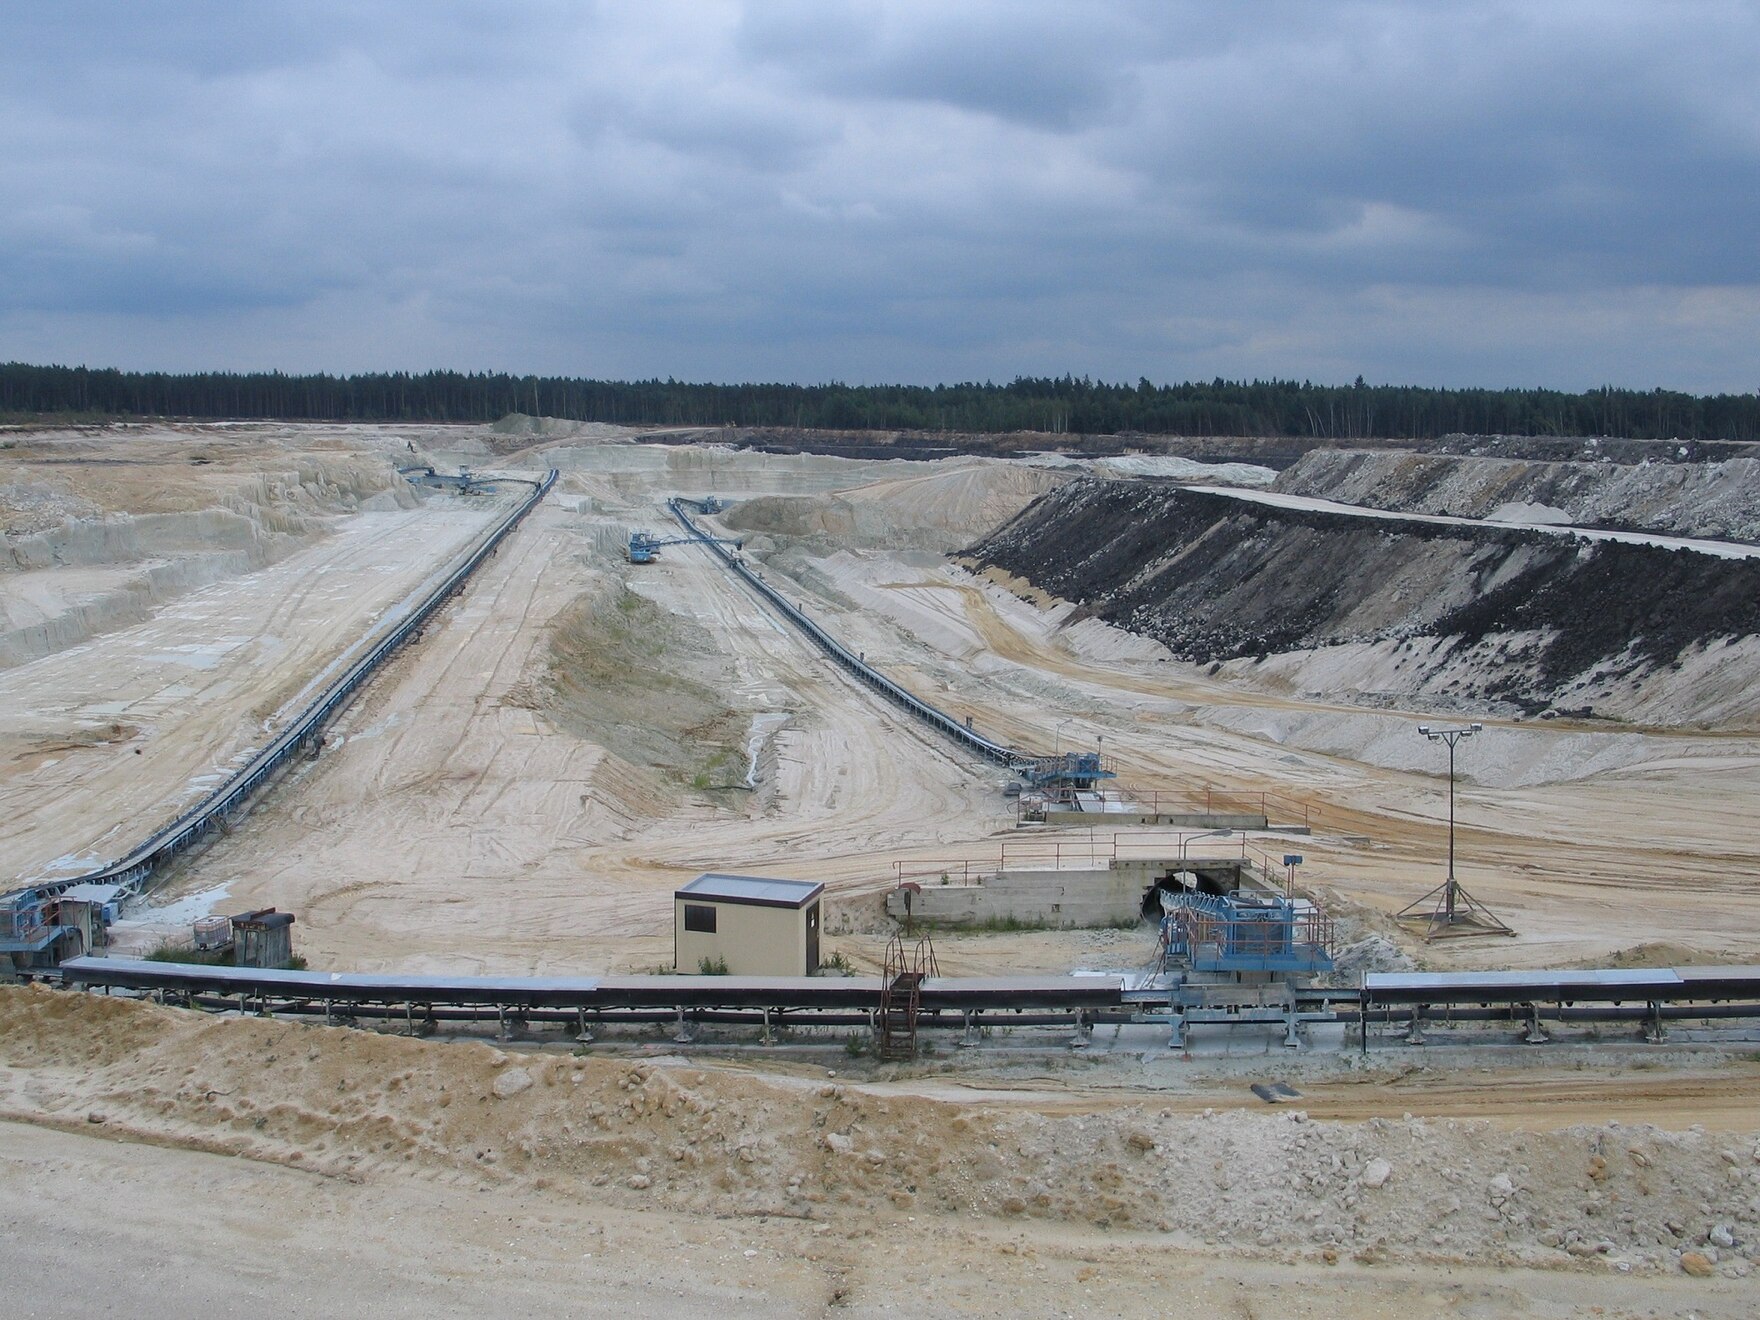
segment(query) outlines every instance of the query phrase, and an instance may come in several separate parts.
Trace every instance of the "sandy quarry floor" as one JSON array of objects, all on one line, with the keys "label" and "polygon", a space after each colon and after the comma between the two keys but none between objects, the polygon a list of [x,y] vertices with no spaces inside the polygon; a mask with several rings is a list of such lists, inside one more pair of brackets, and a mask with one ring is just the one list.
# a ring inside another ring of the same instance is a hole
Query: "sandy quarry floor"
[{"label": "sandy quarry floor", "polygon": [[[1296,691],[1252,690],[1165,660],[1154,647],[1090,622],[1066,628],[1068,606],[1040,608],[932,553],[957,545],[1033,494],[1005,465],[970,462],[908,466],[626,445],[554,446],[519,461],[562,465],[565,482],[425,644],[402,659],[342,723],[342,743],[194,867],[184,890],[225,884],[228,902],[277,905],[300,913],[302,946],[315,961],[357,967],[642,970],[670,957],[669,891],[702,868],[746,869],[827,879],[850,903],[842,948],[857,965],[872,964],[883,940],[859,897],[887,887],[894,863],[920,870],[1023,846],[995,769],[963,759],[848,683],[693,547],[633,570],[616,551],[630,526],[663,527],[665,495],[715,490],[751,507],[731,520],[754,556],[847,642],[911,686],[993,734],[1028,745],[1104,745],[1137,784],[1271,792],[1314,824],[1312,837],[1254,840],[1269,853],[1301,852],[1305,882],[1335,895],[1369,927],[1441,880],[1446,800],[1439,753],[1414,732],[1426,715],[1360,709]],[[1745,961],[1760,954],[1760,825],[1760,742],[1751,736],[1495,722],[1461,753],[1459,875],[1520,932],[1519,938],[1419,951],[1429,965],[1545,965],[1607,958],[1645,943],[1669,945],[1656,956]],[[715,690],[723,759],[665,775],[613,739],[583,737],[543,689],[557,622],[582,599],[625,590],[652,605],[660,640],[600,702],[626,705],[687,743],[714,720],[643,676],[678,671]],[[1082,936],[947,940],[942,962],[960,970],[1093,965]],[[755,792],[723,787],[743,779],[747,752],[756,753]],[[751,529],[753,520],[786,528],[793,540]],[[1108,965],[1135,965],[1142,957],[1122,948]],[[1114,832],[1100,826],[1092,837],[1103,854]],[[1158,846],[1138,830],[1126,847]]]},{"label": "sandy quarry floor", "polygon": [[[1058,476],[974,459],[913,466],[626,444],[603,428],[532,449],[459,429],[414,437],[438,461],[562,468],[565,480],[446,612],[341,718],[322,757],[297,769],[238,829],[186,863],[162,895],[164,916],[125,935],[138,948],[177,933],[198,911],[274,905],[297,913],[297,948],[316,966],[556,973],[648,969],[670,962],[670,890],[711,867],[823,878],[833,887],[827,949],[871,968],[886,938],[876,902],[894,874],[1021,846],[999,771],[967,760],[851,685],[692,547],[634,568],[618,552],[631,527],[665,528],[664,497],[713,491],[742,503],[726,521],[769,575],[868,659],[992,735],[1045,748],[1103,744],[1137,784],[1274,793],[1315,832],[1253,844],[1306,857],[1301,876],[1365,931],[1439,880],[1446,796],[1417,714],[1362,710],[1327,699],[1321,661],[1277,691],[1168,662],[1154,647],[974,577],[945,560]],[[1097,1228],[1082,1202],[1061,1162],[1044,1181],[1057,1209],[1010,1225],[1001,1181],[976,1202],[875,1182],[831,1228],[667,1173],[671,1144],[597,1144],[561,1174],[477,1181],[471,1135],[401,1117],[275,1099],[291,1044],[258,1044],[250,1102],[220,1115],[160,1080],[121,1129],[154,1141],[252,1154],[276,1168],[96,1142],[82,1126],[87,1107],[115,1110],[167,1027],[155,1017],[90,1077],[49,1057],[8,1056],[9,1115],[79,1128],[77,1136],[0,1128],[0,1178],[40,1182],[40,1160],[129,1196],[143,1226],[169,1222],[202,1188],[242,1208],[237,1222],[207,1223],[183,1260],[192,1315],[221,1308],[226,1255],[255,1241],[285,1253],[249,1278],[266,1292],[297,1276],[316,1314],[359,1272],[385,1279],[412,1263],[442,1279],[458,1311],[489,1295],[481,1271],[507,1282],[503,1310],[553,1299],[590,1315],[603,1285],[622,1311],[816,1313],[831,1302],[879,1312],[902,1286],[908,1313],[995,1313],[1001,1284],[1015,1313],[1166,1310],[1169,1271],[1193,1308],[1253,1309],[1286,1293],[1335,1241],[1342,1261],[1299,1292],[1308,1314],[1581,1314],[1591,1298],[1609,1314],[1742,1313],[1743,1280],[1682,1281],[1648,1219],[1615,1245],[1644,1281],[1572,1257],[1531,1219],[1464,1253],[1399,1234],[1485,1194],[1429,1182],[1376,1224],[1389,1247],[1352,1246],[1366,1141],[1410,1154],[1433,1136],[1370,1133],[1372,1121],[1404,1122],[1342,1080],[1314,1079],[1314,1116],[1328,1118],[1323,1207],[1299,1254],[1248,1258],[1203,1244],[1202,1225]],[[264,568],[176,597],[135,628],[102,631],[80,648],[0,672],[11,748],[0,783],[19,820],[5,842],[13,871],[41,870],[71,851],[104,852],[115,803],[174,802],[220,768],[364,624],[412,590],[473,528],[432,502],[420,508],[328,513],[323,534]],[[1751,736],[1490,723],[1462,755],[1460,875],[1521,932],[1516,940],[1413,952],[1435,966],[1760,957],[1760,742]],[[1603,1122],[1741,1133],[1751,1076],[1703,1070],[1583,1079],[1523,1066],[1498,1078],[1407,1083],[1401,1111],[1511,1134],[1485,1165],[1464,1148],[1423,1158],[1436,1170],[1471,1162],[1475,1178],[1589,1158],[1606,1127],[1548,1148],[1536,1132]],[[1140,1094],[1166,1091],[1169,1124],[1236,1107],[1234,1081],[1208,1091],[1164,1054],[1084,1086],[1059,1073],[955,1081],[957,1099],[910,1079],[900,1102],[936,1106],[907,1126],[877,1111],[862,1120],[889,1151],[968,1114],[1109,1115],[1100,1130],[1123,1142]],[[947,973],[1138,966],[1150,937],[1119,931],[947,937],[937,947]],[[93,1229],[78,1183],[59,1178],[42,1222],[85,1222],[90,1242],[126,1261],[152,1254],[153,1231]],[[411,442],[401,431],[278,429],[278,454],[309,444],[386,464]],[[457,1047],[391,1041],[416,1074],[442,1078]],[[194,1077],[226,1040],[177,1037],[174,1072]],[[278,1197],[308,1208],[314,1226],[269,1237]],[[1739,1219],[1752,1189],[1690,1201]],[[1122,1199],[1169,1196],[1166,1171],[1131,1183]],[[1708,1144],[1687,1162],[1713,1186],[1723,1148]],[[1215,1153],[1222,1166],[1266,1134],[1243,1129]],[[1582,1197],[1548,1217],[1596,1230]],[[50,1247],[28,1234],[6,1241],[16,1260]],[[473,1106],[494,1069],[471,1053]],[[322,1059],[359,1035],[313,1033]],[[151,747],[154,778],[118,772]],[[56,814],[116,793],[110,813]],[[1065,832],[1105,853],[1111,830]],[[406,1240],[389,1225],[391,1206],[420,1226]],[[583,1239],[612,1233],[614,1264]],[[68,720],[118,733],[69,738]],[[195,1095],[235,1090],[219,1073]],[[630,1176],[666,1193],[634,1198]],[[1195,1128],[1156,1140],[1191,1147]]]}]

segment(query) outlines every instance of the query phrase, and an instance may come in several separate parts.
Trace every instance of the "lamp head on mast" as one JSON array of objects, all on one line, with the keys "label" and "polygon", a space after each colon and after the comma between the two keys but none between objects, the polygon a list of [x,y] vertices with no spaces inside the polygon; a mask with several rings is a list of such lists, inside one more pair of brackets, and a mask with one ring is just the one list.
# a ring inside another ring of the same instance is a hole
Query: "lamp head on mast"
[{"label": "lamp head on mast", "polygon": [[1448,728],[1433,728],[1428,725],[1419,725],[1417,731],[1432,742],[1453,741],[1472,736],[1483,731],[1483,723],[1475,722],[1467,725]]}]

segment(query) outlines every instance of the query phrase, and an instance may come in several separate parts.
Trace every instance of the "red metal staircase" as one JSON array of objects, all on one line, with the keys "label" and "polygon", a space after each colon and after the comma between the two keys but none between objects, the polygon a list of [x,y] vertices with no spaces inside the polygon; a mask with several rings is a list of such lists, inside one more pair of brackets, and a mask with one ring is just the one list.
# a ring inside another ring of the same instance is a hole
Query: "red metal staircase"
[{"label": "red metal staircase", "polygon": [[876,1020],[877,1052],[882,1061],[914,1058],[917,1050],[917,1026],[923,981],[939,974],[931,941],[925,934],[907,949],[901,934],[894,934],[886,950],[882,978],[880,1006]]}]

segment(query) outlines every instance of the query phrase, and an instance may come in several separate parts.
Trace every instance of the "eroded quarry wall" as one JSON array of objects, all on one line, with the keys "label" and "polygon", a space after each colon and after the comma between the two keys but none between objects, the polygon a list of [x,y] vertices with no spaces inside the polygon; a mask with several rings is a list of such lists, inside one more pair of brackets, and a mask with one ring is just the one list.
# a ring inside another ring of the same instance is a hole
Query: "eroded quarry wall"
[{"label": "eroded quarry wall", "polygon": [[[1359,697],[1428,697],[1500,705],[1515,713],[1603,714],[1665,722],[1754,722],[1755,634],[1760,631],[1760,564],[1647,546],[1581,540],[1531,530],[1395,522],[1259,505],[1162,484],[1087,479],[1051,493],[965,553],[976,565],[998,568],[1082,606],[1080,612],[1153,638],[1183,660],[1256,666],[1298,653],[1333,684]],[[1350,648],[1345,673],[1324,659],[1334,648]],[[1285,665],[1280,680],[1302,686],[1305,676]]]},{"label": "eroded quarry wall", "polygon": [[225,462],[192,469],[184,446],[162,457],[110,457],[87,446],[67,455],[24,451],[18,466],[0,470],[0,668],[21,664],[150,617],[153,610],[179,595],[267,566],[327,535],[336,519],[368,509],[413,508],[419,499],[389,464],[361,456],[335,453],[278,464],[274,455],[225,454]]},{"label": "eroded quarry wall", "polygon": [[1559,522],[1742,541],[1760,539],[1760,457],[1738,457],[1719,462],[1566,461],[1474,456],[1404,450],[1324,449],[1311,451],[1278,477],[1275,490],[1395,511],[1493,518],[1505,509],[1531,514],[1537,509],[1555,511]]}]

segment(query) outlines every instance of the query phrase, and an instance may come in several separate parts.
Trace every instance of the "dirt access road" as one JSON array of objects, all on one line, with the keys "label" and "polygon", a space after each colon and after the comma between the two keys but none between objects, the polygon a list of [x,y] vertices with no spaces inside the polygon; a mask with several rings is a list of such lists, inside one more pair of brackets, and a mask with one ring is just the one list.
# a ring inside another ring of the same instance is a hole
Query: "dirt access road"
[{"label": "dirt access road", "polygon": [[[1409,1271],[1362,1265],[1281,1264],[1095,1229],[1024,1229],[977,1221],[905,1221],[891,1242],[866,1243],[778,1217],[725,1220],[603,1206],[556,1191],[451,1188],[405,1177],[356,1183],[225,1157],[0,1123],[0,1185],[8,1204],[32,1209],[5,1215],[0,1253],[15,1316],[98,1315],[152,1297],[194,1320],[222,1320],[252,1302],[289,1317],[613,1317],[1016,1316],[1115,1315],[1209,1316],[1253,1313],[1251,1297],[1306,1320],[1419,1320],[1499,1315],[1531,1317],[1683,1315],[1732,1320],[1749,1315],[1745,1283],[1595,1276],[1570,1271],[1461,1266]],[[227,1214],[189,1218],[191,1204],[226,1205]],[[70,1272],[65,1252],[76,1247],[85,1265]]]},{"label": "dirt access road", "polygon": [[1192,490],[1284,508],[1333,513],[1356,517],[1469,527],[1482,526],[1514,527],[1594,541],[1609,541],[1690,551],[1722,558],[1737,559],[1760,557],[1760,546],[1739,542],[1577,526],[1523,517],[1483,519],[1451,515],[1407,512],[1343,503],[1323,498],[1263,490],[1255,490],[1194,484]]},{"label": "dirt access road", "polygon": [[[589,1317],[784,1317],[1160,1315],[1177,1317],[1252,1314],[1259,1298],[1280,1315],[1318,1320],[1420,1320],[1497,1315],[1541,1320],[1595,1314],[1610,1317],[1696,1314],[1707,1320],[1735,1320],[1750,1314],[1747,1283],[1597,1275],[1554,1269],[1285,1264],[1090,1228],[1026,1228],[977,1220],[902,1219],[896,1235],[881,1243],[779,1217],[712,1218],[596,1204],[563,1191],[452,1186],[404,1176],[362,1181],[320,1176],[252,1161],[0,1123],[0,1192],[12,1210],[0,1215],[0,1262],[16,1317],[128,1313],[150,1298],[193,1320],[221,1320],[252,1304],[289,1317]],[[226,1206],[225,1215],[189,1216],[190,1205]],[[67,1268],[70,1249],[83,1264]]]}]

